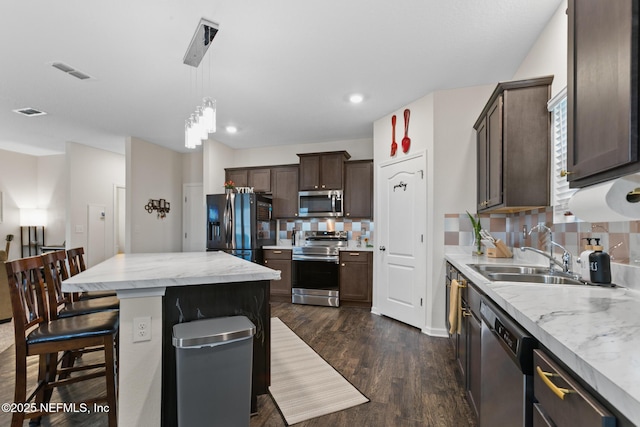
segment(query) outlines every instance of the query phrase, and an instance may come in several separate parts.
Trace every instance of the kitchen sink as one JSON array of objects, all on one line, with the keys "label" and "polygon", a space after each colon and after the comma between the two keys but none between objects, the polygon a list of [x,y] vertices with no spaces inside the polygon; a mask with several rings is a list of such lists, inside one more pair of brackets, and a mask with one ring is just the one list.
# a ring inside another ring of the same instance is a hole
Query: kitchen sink
[{"label": "kitchen sink", "polygon": [[548,267],[532,266],[510,265],[482,264],[469,264],[469,266],[491,281],[512,282],[547,284],[558,284],[585,285],[586,283],[576,279],[568,274],[555,270],[551,273]]},{"label": "kitchen sink", "polygon": [[548,267],[527,266],[511,265],[480,264],[470,264],[469,266],[473,268],[480,273],[484,275],[491,273],[522,274],[549,274],[550,272]]},{"label": "kitchen sink", "polygon": [[508,273],[488,273],[484,276],[493,281],[516,282],[536,283],[547,284],[560,284],[583,285],[586,284],[571,277],[563,276],[565,275],[545,274],[530,274]]}]

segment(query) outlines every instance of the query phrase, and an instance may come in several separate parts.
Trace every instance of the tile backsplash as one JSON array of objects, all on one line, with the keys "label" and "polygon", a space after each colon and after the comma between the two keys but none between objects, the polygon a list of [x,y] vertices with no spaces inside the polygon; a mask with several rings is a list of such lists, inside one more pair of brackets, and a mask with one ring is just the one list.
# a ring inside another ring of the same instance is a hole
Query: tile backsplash
[{"label": "tile backsplash", "polygon": [[[640,266],[640,221],[616,222],[600,222],[596,223],[580,222],[560,224],[553,224],[553,209],[550,207],[515,213],[487,214],[479,214],[482,228],[488,231],[497,239],[501,239],[509,247],[533,246],[544,250],[545,237],[537,232],[524,236],[523,228],[527,233],[532,227],[542,222],[553,231],[553,240],[563,246],[573,254],[577,256],[584,248],[586,237],[599,238],[604,250],[610,254],[612,262],[634,266]],[[470,221],[466,213],[445,214],[445,245],[464,246],[469,246],[473,244],[473,235]]]},{"label": "tile backsplash", "polygon": [[347,231],[349,240],[356,240],[360,237],[363,239],[367,238],[371,242],[373,242],[374,222],[370,220],[356,220],[344,219],[322,218],[313,218],[309,219],[279,220],[277,225],[278,229],[277,240],[291,239],[293,231]]}]

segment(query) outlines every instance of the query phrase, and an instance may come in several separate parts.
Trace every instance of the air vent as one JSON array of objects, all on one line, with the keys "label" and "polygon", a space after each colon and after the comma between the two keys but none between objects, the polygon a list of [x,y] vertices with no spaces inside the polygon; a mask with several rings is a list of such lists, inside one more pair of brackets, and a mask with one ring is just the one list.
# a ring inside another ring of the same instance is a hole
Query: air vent
[{"label": "air vent", "polygon": [[45,115],[48,113],[33,108],[28,107],[12,110],[14,112],[28,117],[32,117]]},{"label": "air vent", "polygon": [[89,75],[76,69],[69,65],[61,62],[53,62],[51,66],[64,72],[81,80],[86,80],[93,78]]}]

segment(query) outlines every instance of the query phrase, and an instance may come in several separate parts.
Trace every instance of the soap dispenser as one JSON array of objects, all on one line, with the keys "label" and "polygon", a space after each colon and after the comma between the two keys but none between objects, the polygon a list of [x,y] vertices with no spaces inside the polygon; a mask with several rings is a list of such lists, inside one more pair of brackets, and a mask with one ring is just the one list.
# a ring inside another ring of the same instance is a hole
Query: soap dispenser
[{"label": "soap dispenser", "polygon": [[589,256],[593,251],[592,238],[582,238],[587,241],[584,251],[580,253],[579,259],[578,261],[580,265],[580,275],[582,280],[587,281],[591,281],[590,275]]},{"label": "soap dispenser", "polygon": [[603,252],[603,248],[600,244],[600,238],[595,238],[596,243],[593,247],[593,252],[589,255],[590,277],[592,283],[609,284],[611,283],[610,256],[605,252]]}]

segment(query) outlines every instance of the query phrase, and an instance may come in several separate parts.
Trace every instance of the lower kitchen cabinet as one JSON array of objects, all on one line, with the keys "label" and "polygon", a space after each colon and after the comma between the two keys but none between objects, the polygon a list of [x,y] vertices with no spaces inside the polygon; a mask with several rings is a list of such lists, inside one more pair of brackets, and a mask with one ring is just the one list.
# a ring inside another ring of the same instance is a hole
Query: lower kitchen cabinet
[{"label": "lower kitchen cabinet", "polygon": [[534,350],[534,396],[537,401],[534,405],[533,426],[538,427],[550,426],[557,427],[579,426],[584,427],[616,427],[616,417],[607,410],[593,395],[583,388],[573,376],[563,369],[547,354],[541,350]]},{"label": "lower kitchen cabinet", "polygon": [[340,265],[339,282],[340,280],[340,306],[349,305],[356,306],[371,307],[372,303],[372,282],[373,260],[373,253],[368,251],[341,251],[339,259]]},{"label": "lower kitchen cabinet", "polygon": [[292,251],[287,249],[264,249],[264,265],[272,269],[281,271],[281,280],[277,281],[274,280],[270,281],[270,299],[273,301],[283,301],[290,302],[291,300],[292,257]]},{"label": "lower kitchen cabinet", "polygon": [[480,305],[482,294],[473,283],[469,281],[449,263],[447,263],[446,294],[446,326],[450,327],[449,320],[451,281],[456,280],[463,286],[460,290],[461,312],[461,319],[460,334],[454,333],[449,335],[454,349],[454,354],[470,406],[478,418],[481,410],[480,403],[481,380],[480,376],[481,366],[481,332]]}]

